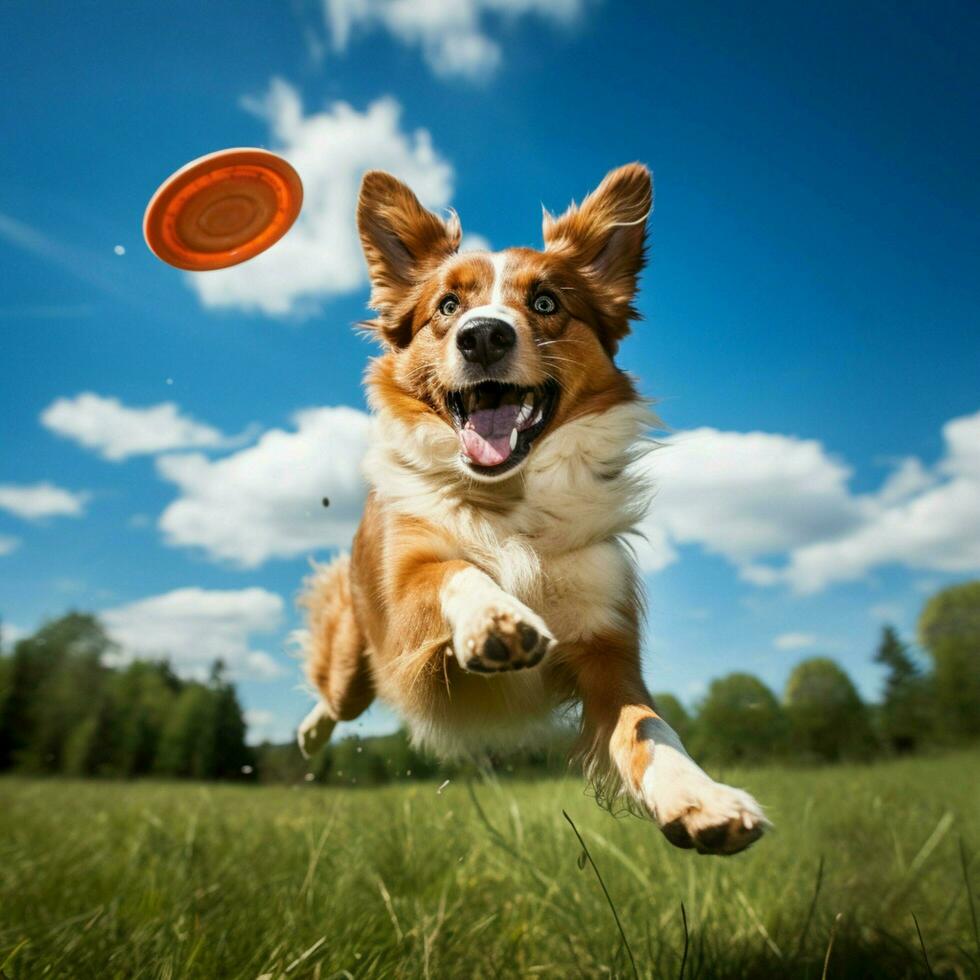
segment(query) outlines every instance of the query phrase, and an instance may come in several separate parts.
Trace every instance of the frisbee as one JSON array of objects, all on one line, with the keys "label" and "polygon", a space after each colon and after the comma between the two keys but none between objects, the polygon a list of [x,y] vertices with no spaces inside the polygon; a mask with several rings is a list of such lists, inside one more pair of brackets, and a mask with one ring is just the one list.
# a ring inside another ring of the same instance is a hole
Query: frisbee
[{"label": "frisbee", "polygon": [[146,209],[143,222],[144,237],[149,248],[161,260],[180,269],[202,271],[224,268],[241,263],[270,248],[289,230],[300,212],[303,196],[302,182],[291,165],[276,154],[256,148],[233,148],[212,153],[192,161],[174,173],[157,189]]}]

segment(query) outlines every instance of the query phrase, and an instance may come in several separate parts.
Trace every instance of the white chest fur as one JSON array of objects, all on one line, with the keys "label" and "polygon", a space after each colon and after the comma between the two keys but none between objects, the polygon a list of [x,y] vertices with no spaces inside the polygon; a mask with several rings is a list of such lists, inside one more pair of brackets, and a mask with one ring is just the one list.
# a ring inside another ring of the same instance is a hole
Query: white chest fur
[{"label": "white chest fur", "polygon": [[629,403],[566,423],[536,446],[522,470],[510,481],[481,485],[466,474],[459,460],[457,439],[450,427],[436,418],[410,427],[383,413],[376,420],[374,438],[365,463],[366,475],[388,506],[432,523],[449,533],[460,556],[481,568],[503,588],[543,616],[560,642],[584,638],[615,623],[625,593],[632,588],[633,561],[622,537],[633,531],[649,504],[649,490],[633,463],[648,447],[642,436],[651,419],[643,403]]}]

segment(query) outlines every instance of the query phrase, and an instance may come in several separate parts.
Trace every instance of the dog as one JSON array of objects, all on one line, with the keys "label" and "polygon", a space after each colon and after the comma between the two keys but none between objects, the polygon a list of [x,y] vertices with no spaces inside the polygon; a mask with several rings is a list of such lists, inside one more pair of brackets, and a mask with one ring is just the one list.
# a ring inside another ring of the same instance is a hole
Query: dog
[{"label": "dog", "polygon": [[610,172],[595,191],[557,218],[544,212],[544,250],[459,251],[462,230],[455,212],[444,218],[425,209],[410,189],[387,172],[367,172],[360,189],[356,216],[378,318],[363,324],[385,347],[365,375],[374,428],[364,466],[371,487],[350,554],[314,571],[304,592],[306,671],[321,699],[299,728],[299,744],[307,755],[324,743],[337,721],[355,719],[379,696],[403,717],[414,739],[445,758],[520,740],[564,705],[580,705],[580,758],[600,800],[625,799],[651,816],[672,844],[706,853],[734,854],[761,837],[769,822],[748,793],[713,781],[688,755],[678,737],[658,714],[641,676],[641,585],[629,541],[648,506],[650,492],[637,463],[650,444],[646,434],[655,420],[631,378],[614,364],[616,350],[637,317],[633,302],[645,256],[646,224],[652,205],[652,181],[647,167],[633,163]]}]

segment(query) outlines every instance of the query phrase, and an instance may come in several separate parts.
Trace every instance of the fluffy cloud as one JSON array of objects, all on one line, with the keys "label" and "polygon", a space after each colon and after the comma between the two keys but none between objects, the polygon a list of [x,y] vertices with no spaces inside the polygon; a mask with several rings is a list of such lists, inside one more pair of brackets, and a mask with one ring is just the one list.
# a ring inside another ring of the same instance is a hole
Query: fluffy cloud
[{"label": "fluffy cloud", "polygon": [[495,16],[513,19],[530,13],[554,22],[568,24],[580,14],[584,6],[583,0],[410,0],[324,0],[325,17],[335,51],[344,51],[354,30],[384,29],[400,42],[421,49],[427,63],[436,74],[443,77],[463,77],[473,80],[485,78],[498,68],[502,59],[500,45],[488,35],[487,18]]},{"label": "fluffy cloud", "polygon": [[816,642],[816,638],[813,634],[798,632],[788,632],[777,635],[773,640],[773,644],[776,649],[784,651],[793,651],[812,647]]},{"label": "fluffy cloud", "polygon": [[199,679],[205,677],[216,658],[222,660],[233,677],[240,679],[269,679],[284,673],[284,667],[265,651],[251,649],[251,637],[253,633],[266,634],[278,628],[283,616],[283,600],[277,595],[260,588],[236,590],[206,590],[198,588],[183,588],[102,611],[100,616],[109,634],[122,650],[117,660],[124,662],[132,658],[155,659],[167,657],[178,674]]},{"label": "fluffy cloud", "polygon": [[743,579],[759,586],[787,585],[799,594],[815,593],[835,582],[863,579],[873,568],[888,565],[947,572],[976,572],[980,562],[980,412],[948,422],[944,427],[945,456],[932,468],[915,458],[899,460],[876,494],[853,494],[849,488],[851,469],[827,453],[821,443],[778,434],[726,432],[705,428],[680,433],[644,460],[659,491],[644,529],[653,544],[639,552],[646,570],[658,570],[677,559],[677,545],[694,544],[733,563]]},{"label": "fluffy cloud", "polygon": [[5,510],[23,519],[34,520],[58,516],[80,516],[84,511],[87,494],[64,489],[45,481],[30,485],[0,484],[0,510]]},{"label": "fluffy cloud", "polygon": [[360,179],[365,169],[386,169],[411,185],[423,202],[434,209],[448,205],[452,190],[452,168],[433,148],[430,135],[424,128],[408,134],[400,128],[400,105],[390,97],[377,100],[362,113],[341,101],[321,112],[305,115],[299,93],[283,80],[274,80],[263,99],[247,101],[246,106],[268,122],[276,149],[295,166],[304,183],[304,207],[295,227],[272,249],[243,265],[204,273],[188,273],[188,281],[207,308],[232,307],[276,315],[313,313],[323,297],[353,291],[365,282],[366,272],[355,227],[355,208]]},{"label": "fluffy cloud", "polygon": [[141,408],[127,407],[115,398],[101,396],[91,392],[84,392],[73,398],[59,398],[43,411],[40,418],[43,425],[60,436],[70,439],[112,461],[120,461],[134,455],[158,453],[169,450],[196,447],[219,447],[227,441],[220,431],[183,415],[175,404],[168,402]]},{"label": "fluffy cloud", "polygon": [[943,428],[945,455],[930,472],[916,462],[913,470],[921,471],[910,488],[897,496],[893,491],[895,477],[886,483],[881,494],[866,499],[863,521],[849,532],[826,540],[816,540],[793,550],[785,567],[779,570],[776,577],[802,594],[819,591],[831,583],[861,579],[874,567],[895,564],[913,568],[956,573],[974,572],[980,568],[980,412],[950,421]]},{"label": "fluffy cloud", "polygon": [[248,727],[247,741],[251,744],[258,744],[264,741],[268,741],[278,743],[291,742],[295,739],[296,727],[295,722],[288,722],[281,719],[272,711],[265,709],[251,709],[244,712],[245,721]]},{"label": "fluffy cloud", "polygon": [[859,523],[862,507],[847,491],[848,468],[828,455],[819,442],[763,432],[739,433],[701,427],[678,434],[643,460],[658,491],[654,504],[643,530],[656,547],[640,552],[645,569],[656,570],[677,557],[673,545],[696,544],[735,563],[752,576],[750,561],[757,556],[782,552],[813,540],[841,533]]},{"label": "fluffy cloud", "polygon": [[[179,486],[180,497],[163,512],[159,522],[168,544],[203,548],[209,556],[251,569],[271,558],[288,558],[331,547],[348,547],[358,522],[366,490],[360,469],[369,427],[368,415],[348,407],[307,409],[293,416],[294,430],[273,429],[265,433],[255,445],[214,461],[201,454],[183,454],[159,458],[157,465],[160,475]],[[324,510],[321,500],[329,497],[330,507]]]},{"label": "fluffy cloud", "polygon": [[8,555],[18,548],[20,543],[19,539],[10,536],[0,535],[0,556]]}]

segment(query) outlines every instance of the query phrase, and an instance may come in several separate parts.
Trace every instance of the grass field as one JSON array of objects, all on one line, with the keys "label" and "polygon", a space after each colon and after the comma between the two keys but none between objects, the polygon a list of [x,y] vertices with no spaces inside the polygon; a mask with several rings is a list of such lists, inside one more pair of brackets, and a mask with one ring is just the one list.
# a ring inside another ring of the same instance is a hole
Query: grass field
[{"label": "grass field", "polygon": [[[977,976],[980,950],[972,907],[980,893],[980,753],[935,758],[816,770],[767,769],[724,774],[753,791],[766,804],[778,830],[747,853],[725,860],[672,849],[651,824],[632,817],[613,818],[587,798],[576,780],[529,782],[422,784],[371,790],[0,780],[0,973],[7,978],[279,977],[804,977]],[[574,820],[607,887],[629,945],[628,951],[598,881],[562,811]]]}]

